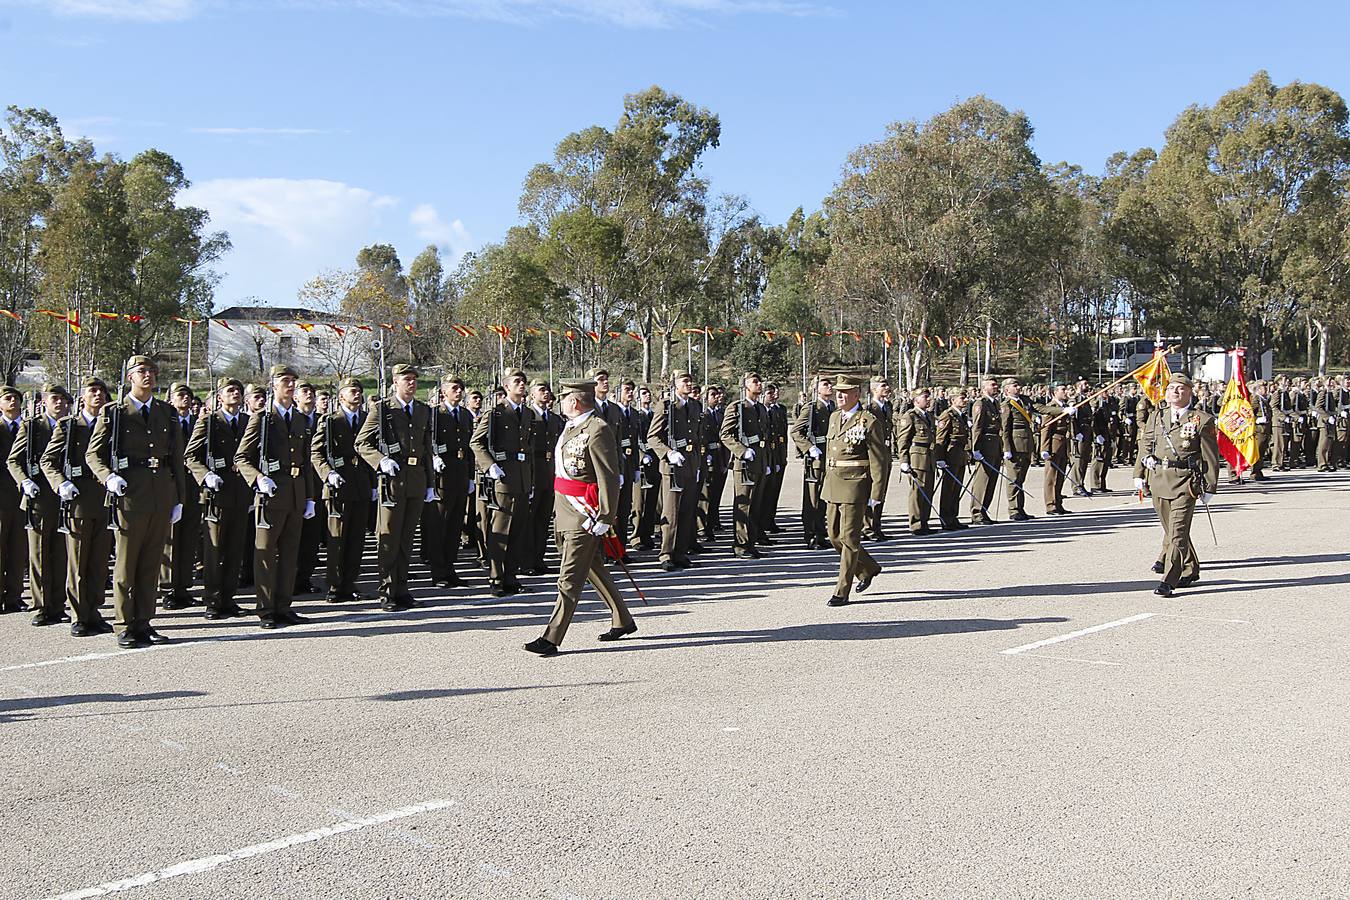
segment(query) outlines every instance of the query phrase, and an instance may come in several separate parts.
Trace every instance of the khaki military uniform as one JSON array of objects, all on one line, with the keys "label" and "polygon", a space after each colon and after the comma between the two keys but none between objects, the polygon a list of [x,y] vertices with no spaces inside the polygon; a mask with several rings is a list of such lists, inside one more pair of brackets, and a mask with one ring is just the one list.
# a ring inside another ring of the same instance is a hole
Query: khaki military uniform
[{"label": "khaki military uniform", "polygon": [[[310,444],[310,460],[325,501],[328,536],[326,575],[328,599],[335,601],[351,600],[357,597],[356,585],[365,549],[375,481],[374,471],[360,453],[355,441],[368,415],[364,408],[358,410],[350,417],[339,403],[338,409],[318,418],[317,427]],[[327,480],[335,472],[341,477],[342,483],[336,490]],[[467,483],[460,485],[459,497],[463,498],[467,490]]]},{"label": "khaki military uniform", "polygon": [[946,468],[939,467],[934,480],[940,480],[940,490],[937,498],[939,506],[939,518],[943,528],[952,529],[964,527],[959,521],[961,501],[968,462],[972,420],[952,405],[938,419],[934,449],[935,453],[935,465],[939,462],[946,462]]},{"label": "khaki military uniform", "polygon": [[[270,498],[255,496],[255,526],[265,520],[271,528],[254,527],[254,578],[258,615],[263,622],[285,621],[291,614],[303,518],[308,503],[314,495],[308,426],[303,415],[293,406],[289,412],[290,422],[274,404],[257,415],[250,417],[234,459],[240,473],[255,492],[260,478],[265,475],[276,484],[276,493]],[[263,428],[267,429],[265,459],[262,446]]]},{"label": "khaki military uniform", "polygon": [[705,448],[701,496],[699,502],[699,523],[702,539],[709,542],[715,541],[715,532],[722,530],[721,513],[721,499],[731,464],[731,454],[721,435],[727,411],[726,405],[705,408],[703,444]]},{"label": "khaki military uniform", "polygon": [[[253,491],[240,473],[236,456],[250,417],[241,407],[233,419],[223,410],[199,417],[185,451],[185,465],[201,494],[200,502],[206,534],[203,550],[203,600],[208,613],[232,615],[239,611],[235,601],[246,549],[253,534]],[[219,490],[211,491],[205,485],[207,474],[214,472],[223,482]]]},{"label": "khaki military uniform", "polygon": [[[516,410],[508,403],[495,405],[477,418],[471,440],[479,479],[489,478],[486,474],[494,463],[503,469],[506,478],[489,481],[491,486],[485,489],[493,499],[494,509],[483,503],[480,510],[488,543],[489,577],[497,586],[508,587],[516,583],[516,572],[529,563],[525,557],[528,521],[528,497],[534,486],[535,477],[530,452],[530,434],[534,426],[534,414],[524,403]],[[615,451],[617,467],[617,445]]]},{"label": "khaki military uniform", "polygon": [[105,599],[112,552],[113,534],[108,528],[105,494],[85,461],[89,443],[97,417],[87,421],[81,411],[60,420],[42,457],[41,469],[52,489],[57,491],[66,480],[74,484],[79,493],[67,506],[65,597],[75,621],[86,625],[101,625],[104,619],[99,611]]},{"label": "khaki military uniform", "polygon": [[[0,478],[0,612],[15,612],[24,609],[22,598],[24,578],[28,564],[27,541],[25,526],[26,515],[20,509],[20,489],[8,472]],[[21,419],[10,421],[0,415],[0,459],[8,459],[21,426]]]},{"label": "khaki military uniform", "polygon": [[635,435],[631,410],[614,400],[608,399],[604,401],[597,401],[594,415],[598,416],[610,426],[614,433],[621,486],[621,495],[618,500],[617,513],[619,517],[615,531],[620,540],[626,543],[632,504],[631,493],[626,489],[631,485],[637,468]]},{"label": "khaki military uniform", "polygon": [[442,403],[432,409],[432,452],[443,461],[442,471],[433,474],[433,483],[439,498],[425,507],[422,535],[433,581],[457,581],[457,561],[463,535],[468,523],[469,507],[473,497],[474,467],[470,439],[473,433],[474,417],[467,407],[461,405],[452,409]]},{"label": "khaki military uniform", "polygon": [[978,524],[989,524],[992,520],[988,510],[994,501],[999,482],[997,467],[1002,465],[1002,454],[1005,446],[1002,437],[1002,410],[998,399],[981,395],[971,403],[969,418],[971,425],[970,443],[972,454],[978,453],[983,459],[975,459],[971,486],[972,499],[971,521]]},{"label": "khaki military uniform", "polygon": [[[198,490],[188,485],[183,502],[183,508],[179,521],[170,526],[170,538],[164,549],[159,577],[161,594],[176,607],[190,604],[190,591],[195,580],[195,569],[202,541],[203,513]],[[175,413],[175,424],[179,428],[184,452],[191,439],[198,417],[181,417]]]},{"label": "khaki military uniform", "polygon": [[[413,399],[406,405],[393,396],[380,400],[371,400],[369,414],[357,433],[355,449],[375,473],[376,481],[384,479],[376,517],[377,556],[381,578],[379,592],[384,607],[411,605],[412,598],[407,586],[415,535],[420,521],[428,487],[433,483],[431,428],[431,409],[420,400]],[[400,467],[394,476],[380,476],[378,466],[384,457],[392,458]]]},{"label": "khaki military uniform", "polygon": [[1040,429],[1042,453],[1048,453],[1044,479],[1044,500],[1046,513],[1067,513],[1063,505],[1063,490],[1069,463],[1069,447],[1074,438],[1075,414],[1061,415],[1065,409],[1053,403],[1040,410],[1042,421]]},{"label": "khaki military uniform", "polygon": [[1026,398],[1020,396],[1014,399],[1004,396],[1000,409],[1000,431],[1002,439],[1004,459],[1002,464],[1006,478],[1012,482],[1008,495],[1008,510],[1010,518],[1018,520],[1028,517],[1025,508],[1026,491],[1024,487],[1033,457],[1037,454],[1039,442],[1034,408]]},{"label": "khaki military uniform", "polygon": [[64,586],[66,571],[66,545],[64,537],[59,531],[58,497],[41,470],[41,459],[56,426],[46,414],[24,420],[7,460],[9,471],[17,485],[29,479],[39,487],[38,497],[22,496],[20,503],[27,527],[29,571],[29,588],[34,609],[40,614],[54,621],[63,620],[66,597]]},{"label": "khaki military uniform", "polygon": [[[827,509],[823,496],[824,476],[826,470],[824,452],[828,437],[830,417],[834,410],[834,402],[815,400],[801,407],[792,427],[791,436],[803,460],[803,488],[802,517],[804,536],[808,548],[823,547],[828,541],[826,522]],[[812,452],[813,447],[817,454],[813,459]],[[889,446],[885,455],[889,456]]]},{"label": "khaki military uniform", "polygon": [[[764,444],[769,426],[767,411],[762,404],[741,399],[729,404],[722,424],[720,436],[722,443],[730,450],[734,477],[733,517],[735,529],[734,549],[739,554],[757,555],[756,545],[764,541],[760,527],[763,512],[766,466],[769,455]],[[746,451],[753,451],[751,460],[745,459]]]},{"label": "khaki military uniform", "polygon": [[[1135,467],[1135,477],[1145,479],[1164,532],[1163,559],[1163,581],[1175,589],[1182,578],[1198,578],[1201,566],[1189,535],[1197,501],[1201,493],[1214,493],[1217,489],[1220,465],[1214,416],[1193,407],[1176,417],[1168,406],[1161,406],[1152,418],[1147,429],[1141,433],[1139,459]],[[1151,456],[1158,463],[1150,468],[1145,462]]]},{"label": "khaki military uniform", "polygon": [[[173,406],[152,397],[139,411],[134,398],[128,395],[120,406],[112,402],[102,409],[86,451],[86,464],[104,486],[112,475],[118,474],[128,483],[123,497],[117,500],[119,526],[114,538],[114,603],[117,626],[134,635],[148,630],[155,613],[159,571],[164,545],[168,538],[172,508],[182,500],[187,488],[181,433]],[[118,459],[112,459],[113,430],[118,430]]]},{"label": "khaki military uniform", "polygon": [[821,495],[827,509],[827,530],[831,546],[840,554],[840,568],[833,596],[845,600],[849,598],[855,578],[872,578],[882,569],[861,545],[866,510],[875,493],[875,480],[885,477],[891,449],[886,440],[887,430],[875,412],[856,406],[852,411],[836,410],[829,415],[824,452],[824,479]]},{"label": "khaki military uniform", "polygon": [[[699,401],[690,399],[672,408],[670,401],[662,399],[653,409],[647,442],[658,461],[661,498],[661,538],[660,561],[674,563],[688,563],[691,546],[695,543],[699,494],[700,463],[703,452],[701,441],[703,433],[703,407]],[[682,454],[685,460],[679,465],[672,465],[669,457],[672,451]]]},{"label": "khaki military uniform", "polygon": [[765,441],[765,448],[767,453],[764,496],[760,524],[761,532],[776,533],[780,531],[776,523],[776,516],[788,454],[788,414],[785,406],[778,402],[766,406],[768,425]]},{"label": "khaki military uniform", "polygon": [[[530,501],[530,524],[527,530],[529,541],[527,557],[531,574],[542,575],[546,570],[545,559],[549,546],[549,535],[553,520],[555,502],[553,481],[545,475],[552,470],[556,443],[565,426],[565,417],[530,405],[536,421],[531,433],[531,452],[534,471],[542,474],[535,480],[533,497]],[[620,458],[624,462],[624,448],[620,447]],[[621,540],[626,540],[626,530],[621,533]],[[631,498],[625,505],[631,511]],[[629,484],[625,483],[624,493],[628,493]],[[609,404],[613,409],[617,404]]]},{"label": "khaki military uniform", "polygon": [[1250,400],[1254,414],[1258,456],[1252,467],[1253,480],[1263,480],[1265,466],[1269,460],[1272,447],[1274,411],[1268,396],[1251,393]]},{"label": "khaki military uniform", "polygon": [[896,422],[898,413],[890,401],[879,403],[870,398],[861,402],[864,408],[874,416],[882,432],[883,442],[887,449],[883,461],[884,477],[872,483],[872,499],[877,501],[866,509],[866,523],[863,533],[864,538],[876,540],[885,540],[886,536],[882,527],[882,521],[892,468],[893,452],[897,435]]},{"label": "khaki military uniform", "polygon": [[1069,418],[1073,425],[1072,438],[1073,457],[1072,461],[1075,493],[1087,494],[1088,470],[1094,457],[1095,441],[1094,411],[1089,403],[1084,402],[1086,396],[1081,394],[1073,401],[1078,407]]},{"label": "khaki military uniform", "polygon": [[1338,406],[1337,391],[1324,389],[1318,391],[1308,414],[1318,423],[1317,460],[1318,471],[1328,472],[1335,470],[1337,416]]},{"label": "khaki military uniform", "polygon": [[632,629],[634,621],[603,563],[602,539],[587,532],[586,527],[597,520],[614,527],[621,493],[616,464],[620,457],[613,430],[592,412],[569,422],[556,445],[554,476],[573,482],[595,485],[596,505],[587,512],[577,509],[577,502],[586,507],[585,499],[572,497],[560,492],[555,495],[555,523],[561,560],[558,581],[558,597],[544,637],[556,646],[563,642],[586,582],[590,583],[610,611],[614,628]]},{"label": "khaki military uniform", "polygon": [[909,485],[909,525],[912,533],[927,533],[929,529],[928,523],[933,495],[935,472],[933,449],[936,438],[936,427],[932,412],[911,408],[901,415],[897,432],[897,441],[900,462],[908,463],[911,470],[907,477],[912,481]]},{"label": "khaki military uniform", "polygon": [[660,463],[649,442],[649,435],[653,418],[652,409],[633,409],[634,426],[638,460],[636,473],[631,489],[632,510],[630,532],[638,541],[641,548],[652,549],[656,529],[660,521],[662,495]]}]

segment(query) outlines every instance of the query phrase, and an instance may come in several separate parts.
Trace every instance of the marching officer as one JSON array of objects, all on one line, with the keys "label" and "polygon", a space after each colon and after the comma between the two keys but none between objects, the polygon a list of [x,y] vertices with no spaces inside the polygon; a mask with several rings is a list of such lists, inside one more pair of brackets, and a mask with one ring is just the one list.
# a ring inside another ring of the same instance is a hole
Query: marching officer
[{"label": "marching officer", "polygon": [[7,459],[9,471],[23,494],[21,508],[25,515],[28,532],[29,588],[35,612],[32,625],[44,626],[70,620],[64,611],[66,596],[63,588],[66,566],[66,542],[59,530],[61,526],[58,495],[41,470],[41,460],[58,422],[69,411],[70,397],[63,386],[47,384],[41,388],[41,411],[24,421]]},{"label": "marching officer", "polygon": [[638,453],[638,466],[632,489],[632,503],[633,507],[631,533],[638,539],[638,549],[653,550],[655,531],[660,512],[661,490],[661,475],[659,462],[649,443],[649,435],[653,418],[651,389],[645,385],[639,389],[637,405],[633,412],[634,430]]},{"label": "marching officer", "polygon": [[[22,595],[25,571],[27,564],[25,517],[20,508],[22,494],[17,483],[10,477],[0,476],[0,613],[25,611]],[[0,389],[0,458],[7,460],[21,428],[23,397],[17,389],[4,384]]]},{"label": "marching officer", "polygon": [[271,369],[272,404],[249,418],[235,456],[235,464],[255,493],[254,575],[260,623],[262,629],[274,629],[310,621],[291,610],[303,520],[315,515],[308,425],[293,402],[298,375],[292,367],[278,364]]},{"label": "marching officer", "polygon": [[1013,521],[1024,521],[1035,518],[1025,511],[1026,492],[1024,487],[1038,443],[1035,409],[1020,393],[1020,384],[1013,378],[1006,378],[1002,385],[1004,395],[1000,413],[1000,430],[1003,447],[1003,475],[1010,482],[1008,500],[1009,518]]},{"label": "marching officer", "polygon": [[975,468],[971,483],[972,501],[971,524],[992,524],[993,520],[989,513],[998,485],[998,470],[992,466],[1002,465],[1004,446],[1002,435],[1002,412],[999,397],[999,385],[996,378],[987,375],[981,382],[982,393],[973,403],[970,410],[971,452]]},{"label": "marching officer", "polygon": [[[499,598],[523,590],[516,574],[523,561],[528,523],[528,498],[534,487],[534,471],[529,455],[534,416],[525,404],[526,376],[520,369],[507,369],[502,376],[506,394],[503,403],[495,403],[476,419],[471,442],[479,477],[489,479],[479,490],[485,495],[481,510],[488,553],[490,590]],[[617,448],[616,444],[614,468],[617,472]]]},{"label": "marching officer", "polygon": [[1041,460],[1046,463],[1044,487],[1044,498],[1046,513],[1061,515],[1070,513],[1063,505],[1063,488],[1069,465],[1069,447],[1075,433],[1073,429],[1079,425],[1076,406],[1068,402],[1068,385],[1057,382],[1053,387],[1052,402],[1041,410]]},{"label": "marching officer", "polygon": [[[545,559],[549,545],[549,535],[554,513],[554,489],[552,481],[544,473],[551,471],[556,443],[565,425],[564,417],[551,411],[553,397],[549,383],[537,379],[532,385],[530,410],[535,416],[535,427],[532,431],[530,440],[533,468],[542,476],[534,481],[534,491],[530,501],[529,550],[529,573],[535,575],[547,574]],[[621,463],[627,448],[620,447]]]},{"label": "marching officer", "polygon": [[779,400],[779,388],[774,382],[765,386],[764,394],[768,425],[765,442],[766,457],[766,482],[761,523],[761,532],[775,534],[781,531],[775,520],[785,471],[788,460],[788,410]]},{"label": "marching officer", "polygon": [[[896,411],[891,399],[891,386],[886,376],[876,375],[870,381],[870,395],[865,404],[866,408],[878,419],[887,448],[894,448],[896,436]],[[868,505],[863,537],[870,540],[883,541],[890,540],[882,528],[882,520],[892,467],[892,454],[888,452],[884,461],[884,477],[872,481],[873,498],[877,503]]]},{"label": "marching officer", "polygon": [[603,641],[612,641],[635,632],[637,627],[602,561],[601,541],[614,530],[621,491],[616,464],[620,457],[612,429],[594,413],[596,401],[594,380],[563,382],[561,388],[562,410],[568,421],[557,443],[554,456],[555,516],[561,560],[555,609],[543,636],[525,645],[526,650],[544,657],[556,655],[569,627],[585,583],[589,582],[611,611],[612,627],[598,637]]},{"label": "marching officer", "polygon": [[[699,524],[702,540],[710,543],[714,541],[717,533],[723,529],[721,518],[721,499],[731,464],[731,455],[721,436],[726,411],[724,389],[718,385],[709,385],[706,390],[706,403],[704,407],[704,431],[701,443],[705,450],[701,497],[699,503]],[[691,397],[698,399],[692,392]]]},{"label": "marching officer", "polygon": [[971,436],[971,419],[967,417],[968,395],[963,389],[954,395],[950,406],[938,418],[934,447],[936,471],[935,480],[941,480],[941,489],[938,497],[940,522],[943,530],[958,530],[969,527],[959,521],[961,499],[968,462]]},{"label": "marching officer", "polygon": [[[198,491],[188,484],[183,499],[183,515],[170,529],[170,539],[165,546],[160,572],[161,607],[168,610],[184,609],[194,604],[190,592],[194,580],[196,563],[201,541],[202,511]],[[170,386],[168,400],[175,412],[175,422],[181,433],[183,452],[193,435],[197,417],[192,412],[195,397],[190,387],[182,383],[175,383]]]},{"label": "marching officer", "polygon": [[662,501],[660,567],[667,572],[695,566],[689,555],[695,542],[704,415],[701,403],[692,398],[693,381],[689,373],[678,370],[672,373],[674,399],[662,398],[653,410],[647,440],[653,454],[659,461],[659,476]]},{"label": "marching officer", "polygon": [[731,452],[734,476],[734,501],[733,512],[735,529],[734,550],[736,557],[759,558],[758,544],[774,544],[760,529],[764,497],[766,454],[764,448],[764,439],[768,429],[767,413],[759,401],[764,385],[757,373],[750,372],[742,380],[742,396],[728,407],[721,428],[720,440]]},{"label": "marching officer", "polygon": [[792,438],[803,460],[803,491],[802,514],[803,530],[807,549],[824,549],[830,545],[826,524],[826,504],[822,496],[825,476],[824,450],[828,437],[830,417],[834,410],[834,381],[828,377],[821,376],[816,379],[816,396],[800,408],[792,428]]},{"label": "marching officer", "polygon": [[[901,472],[909,477],[909,521],[911,533],[919,536],[931,534],[928,521],[931,510],[934,486],[934,465],[933,450],[936,426],[929,408],[933,394],[928,387],[914,389],[912,398],[913,406],[901,415],[897,431],[897,440]],[[877,488],[874,483],[873,490],[875,498]]]},{"label": "marching officer", "polygon": [[416,397],[418,370],[407,363],[394,366],[392,391],[389,397],[378,398],[370,404],[370,414],[358,430],[355,450],[376,473],[379,503],[376,517],[377,556],[381,578],[379,592],[382,610],[391,611],[410,608],[417,605],[407,586],[415,534],[420,523],[424,504],[434,500],[433,480],[435,469],[431,439],[431,409]]},{"label": "marching officer", "polygon": [[[366,418],[365,401],[362,384],[357,378],[347,377],[338,387],[338,401],[328,413],[318,417],[316,429],[309,446],[310,461],[323,492],[327,515],[328,541],[326,567],[327,592],[326,601],[332,603],[373,599],[368,595],[358,592],[356,585],[364,552],[375,480],[372,468],[361,456],[356,441]],[[465,495],[461,484],[460,497]]]},{"label": "marching officer", "polygon": [[867,589],[882,569],[862,546],[862,532],[868,508],[876,509],[880,502],[875,495],[874,481],[884,477],[891,452],[885,425],[874,410],[866,409],[858,402],[864,379],[851,375],[839,375],[834,383],[839,407],[829,415],[824,454],[824,483],[820,492],[827,507],[827,528],[831,545],[840,555],[840,568],[834,592],[826,605],[837,607],[849,604],[856,577],[859,593]]},{"label": "marching officer", "polygon": [[218,620],[246,615],[235,600],[247,546],[252,536],[252,492],[240,473],[235,458],[250,415],[243,411],[243,385],[238,379],[223,377],[217,381],[217,409],[199,416],[185,451],[185,466],[200,490],[206,537],[203,549],[203,597],[206,620]]},{"label": "marching officer", "polygon": [[65,593],[72,615],[71,636],[78,637],[110,633],[114,630],[98,611],[104,602],[112,552],[112,534],[108,529],[104,495],[85,461],[89,441],[95,424],[108,396],[105,382],[90,376],[82,383],[80,408],[58,422],[41,460],[41,470],[57,495],[64,510],[61,516],[66,532],[66,554]]},{"label": "marching officer", "polygon": [[468,513],[474,490],[474,470],[470,441],[475,419],[464,404],[465,385],[459,376],[447,374],[441,378],[441,401],[432,411],[432,451],[441,464],[433,463],[435,488],[439,499],[427,505],[423,518],[423,540],[427,545],[427,555],[433,583],[445,587],[463,586],[456,569],[462,537],[468,524]]},{"label": "marching officer", "polygon": [[1140,457],[1135,466],[1135,489],[1148,488],[1164,531],[1162,581],[1154,591],[1167,598],[1178,587],[1188,587],[1199,581],[1200,563],[1189,535],[1197,499],[1206,505],[1217,489],[1220,467],[1214,416],[1194,406],[1191,378],[1184,373],[1172,374],[1166,393],[1166,404],[1157,410],[1140,441]]},{"label": "marching officer", "polygon": [[131,390],[122,403],[104,406],[86,450],[86,464],[111,495],[112,515],[116,516],[114,583],[115,625],[121,629],[117,643],[126,649],[169,641],[150,625],[156,609],[159,568],[170,528],[180,518],[186,487],[181,430],[173,407],[153,396],[157,378],[157,364],[147,356],[135,355],[126,362],[125,375]]}]

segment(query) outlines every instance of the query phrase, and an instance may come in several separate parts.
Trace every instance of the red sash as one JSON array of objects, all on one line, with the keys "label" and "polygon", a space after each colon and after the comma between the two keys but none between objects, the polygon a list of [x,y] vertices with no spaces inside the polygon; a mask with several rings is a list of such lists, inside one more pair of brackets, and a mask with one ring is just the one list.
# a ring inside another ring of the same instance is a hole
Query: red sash
[{"label": "red sash", "polygon": [[[582,482],[555,476],[554,485],[555,492],[571,497],[578,498],[592,517],[598,516],[598,484],[594,482]],[[622,559],[625,555],[625,547],[612,530],[601,538],[602,547],[607,556],[613,559]]]}]

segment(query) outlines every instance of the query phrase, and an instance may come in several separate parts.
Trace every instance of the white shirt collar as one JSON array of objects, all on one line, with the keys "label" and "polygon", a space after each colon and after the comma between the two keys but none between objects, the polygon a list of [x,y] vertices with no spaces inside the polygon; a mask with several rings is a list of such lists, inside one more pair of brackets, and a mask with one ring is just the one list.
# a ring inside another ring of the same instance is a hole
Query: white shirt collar
[{"label": "white shirt collar", "polygon": [[860,402],[855,404],[850,408],[842,413],[842,420],[846,421],[861,409],[861,405]]},{"label": "white shirt collar", "polygon": [[129,395],[132,402],[138,413],[147,407],[148,407],[153,400],[153,397],[143,403],[135,397]]},{"label": "white shirt collar", "polygon": [[86,410],[82,408],[80,413],[86,425],[91,425],[97,417],[89,414]]}]

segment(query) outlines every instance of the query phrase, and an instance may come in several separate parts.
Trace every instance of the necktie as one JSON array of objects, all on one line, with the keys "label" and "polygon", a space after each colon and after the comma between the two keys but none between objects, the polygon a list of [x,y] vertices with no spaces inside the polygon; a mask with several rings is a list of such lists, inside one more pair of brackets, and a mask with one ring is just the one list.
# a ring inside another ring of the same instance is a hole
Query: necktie
[{"label": "necktie", "polygon": [[182,418],[180,421],[181,426],[184,437],[190,437],[190,426],[188,418]]},{"label": "necktie", "polygon": [[518,424],[523,424],[523,406],[517,406],[516,411],[518,422]]},{"label": "necktie", "polygon": [[18,420],[14,420],[14,421],[10,423],[10,428],[12,436],[17,436],[19,429],[19,424]]},{"label": "necktie", "polygon": [[291,413],[288,409],[283,416],[287,431],[291,430],[290,429],[291,421]]},{"label": "necktie", "polygon": [[233,416],[230,421],[233,436],[237,438],[239,435],[239,427],[238,416]]},{"label": "necktie", "polygon": [[143,420],[148,427],[150,417],[150,411],[149,404],[147,403],[141,407],[141,412]]},{"label": "necktie", "polygon": [[458,412],[458,407],[453,407],[451,411],[452,422],[453,421],[457,427],[459,423]]},{"label": "necktie", "polygon": [[412,418],[412,406],[409,402],[405,407],[405,411],[410,421]]}]

